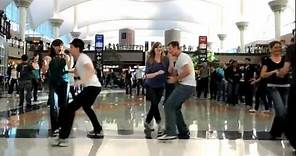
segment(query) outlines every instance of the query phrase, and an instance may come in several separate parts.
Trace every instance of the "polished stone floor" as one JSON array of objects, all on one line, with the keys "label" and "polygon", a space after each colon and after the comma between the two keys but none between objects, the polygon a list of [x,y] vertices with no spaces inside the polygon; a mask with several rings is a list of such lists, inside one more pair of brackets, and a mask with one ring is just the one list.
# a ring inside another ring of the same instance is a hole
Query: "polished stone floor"
[{"label": "polished stone floor", "polygon": [[[183,156],[210,155],[208,156],[223,155],[243,156],[245,155],[287,156],[294,155],[293,150],[284,137],[278,140],[271,140],[268,132],[270,128],[274,113],[267,113],[259,112],[250,114],[244,105],[233,106],[218,102],[206,99],[197,99],[193,97],[184,104],[183,110],[183,114],[191,133],[191,140],[176,140],[165,142],[159,142],[156,138],[155,131],[151,134],[144,133],[144,128],[143,124],[146,114],[149,109],[149,102],[146,102],[144,96],[126,95],[123,90],[103,90],[93,106],[98,118],[104,129],[105,139],[90,139],[86,137],[86,132],[92,130],[91,123],[85,114],[81,109],[77,112],[70,139],[70,146],[65,148],[51,147],[50,143],[52,139],[49,135],[50,126],[49,123],[49,110],[46,104],[47,97],[46,94],[40,94],[39,101],[34,103],[33,107],[29,109],[25,108],[21,109],[18,106],[18,97],[11,97],[3,96],[0,100],[0,155],[10,156],[43,155],[67,155],[71,156],[90,155],[106,155],[111,156],[116,155],[139,156],[151,155],[166,156]],[[163,120],[163,109],[161,104],[159,106]]]}]

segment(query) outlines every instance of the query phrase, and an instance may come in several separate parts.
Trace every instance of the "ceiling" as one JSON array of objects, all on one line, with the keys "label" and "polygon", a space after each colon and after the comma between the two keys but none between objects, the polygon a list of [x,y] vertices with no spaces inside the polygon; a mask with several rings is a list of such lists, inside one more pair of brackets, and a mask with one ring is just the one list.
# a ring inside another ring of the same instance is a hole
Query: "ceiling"
[{"label": "ceiling", "polygon": [[[245,7],[244,18],[240,13],[240,0],[57,0],[60,4],[60,17],[65,20],[60,29],[60,34],[69,36],[69,32],[73,31],[74,27],[74,7],[77,8],[77,21],[78,30],[82,32],[81,38],[94,38],[93,36],[98,33],[104,33],[107,42],[118,42],[118,29],[125,28],[132,28],[136,30],[136,44],[142,44],[146,41],[164,41],[163,35],[165,30],[173,28],[181,30],[181,42],[185,44],[197,45],[199,35],[205,35],[209,36],[209,40],[213,42],[217,47],[219,41],[216,34],[223,32],[228,34],[225,43],[227,48],[236,47],[239,43],[239,32],[234,23],[243,19],[249,21],[249,26],[246,35],[246,42],[265,39],[271,39],[274,35],[274,19],[273,14],[268,5],[269,0],[244,0]],[[41,24],[48,21],[52,17],[54,13],[53,9],[55,0],[46,0],[33,0],[29,10],[31,21],[31,26],[36,28]],[[282,25],[282,33],[290,32],[293,25],[292,23],[295,19],[295,0],[289,0],[287,9],[283,12]],[[0,0],[0,8],[4,8],[13,1],[11,0]]]}]

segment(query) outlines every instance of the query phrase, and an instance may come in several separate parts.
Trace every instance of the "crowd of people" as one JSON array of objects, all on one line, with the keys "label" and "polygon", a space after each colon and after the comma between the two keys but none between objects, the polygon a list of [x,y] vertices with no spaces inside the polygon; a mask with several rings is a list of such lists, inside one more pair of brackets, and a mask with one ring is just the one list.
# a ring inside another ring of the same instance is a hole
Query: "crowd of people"
[{"label": "crowd of people", "polygon": [[[215,100],[234,105],[240,104],[244,104],[248,107],[250,114],[258,111],[260,104],[264,104],[264,112],[269,113],[274,109],[275,115],[270,132],[272,138],[279,138],[284,132],[295,148],[295,137],[292,130],[295,130],[295,125],[289,123],[293,122],[295,111],[293,103],[295,91],[295,43],[286,48],[287,54],[283,57],[281,41],[274,41],[269,44],[270,52],[270,56],[263,57],[260,64],[254,65],[248,57],[243,63],[231,59],[228,64],[212,64],[204,63],[195,71],[191,57],[187,54],[182,52],[179,42],[173,41],[167,45],[167,52],[165,52],[160,42],[155,42],[150,51],[144,70],[138,66],[133,73],[128,69],[120,73],[122,80],[118,81],[119,86],[126,88],[126,94],[132,94],[133,83],[136,87],[138,96],[142,87],[142,93],[151,104],[144,123],[145,132],[153,131],[152,120],[155,119],[157,126],[158,140],[185,139],[190,139],[190,133],[182,114],[182,104],[196,92],[195,96],[200,100],[205,99]],[[83,53],[84,43],[81,39],[74,39],[70,44],[70,50],[64,50],[63,41],[56,38],[51,44],[50,55],[43,58],[42,64],[40,64],[38,54],[29,60],[27,55],[22,55],[22,62],[18,65],[11,65],[9,75],[9,89],[8,93],[12,95],[14,85],[18,84],[18,91],[20,99],[19,104],[22,108],[25,98],[27,107],[31,107],[32,92],[34,101],[38,101],[38,86],[41,81],[45,81],[48,85],[48,104],[50,108],[51,135],[60,137],[54,143],[55,146],[67,146],[67,139],[71,131],[76,109],[82,108],[90,119],[94,129],[86,135],[91,138],[104,138],[103,130],[94,111],[91,107],[99,94],[102,87],[91,59],[87,55]],[[162,97],[165,97],[163,102],[165,117],[165,127],[160,126],[162,121],[159,110]],[[111,69],[105,78],[104,84],[106,88],[112,79],[114,83],[115,74]],[[79,93],[75,91],[78,87],[82,87]],[[69,100],[69,93],[71,93],[72,101]],[[292,74],[288,73],[292,67]],[[23,93],[26,91],[26,99]]]}]

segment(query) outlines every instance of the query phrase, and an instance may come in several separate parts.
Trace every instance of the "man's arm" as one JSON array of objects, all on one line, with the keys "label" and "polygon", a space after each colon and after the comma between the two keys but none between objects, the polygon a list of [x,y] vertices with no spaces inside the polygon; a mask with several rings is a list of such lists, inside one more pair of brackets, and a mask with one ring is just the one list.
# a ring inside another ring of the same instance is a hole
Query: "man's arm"
[{"label": "man's arm", "polygon": [[175,83],[179,81],[180,80],[181,80],[191,74],[191,72],[194,72],[192,68],[192,67],[189,66],[189,64],[185,64],[182,68],[182,71],[179,75],[175,76],[169,76],[169,78],[168,82],[171,83]]}]

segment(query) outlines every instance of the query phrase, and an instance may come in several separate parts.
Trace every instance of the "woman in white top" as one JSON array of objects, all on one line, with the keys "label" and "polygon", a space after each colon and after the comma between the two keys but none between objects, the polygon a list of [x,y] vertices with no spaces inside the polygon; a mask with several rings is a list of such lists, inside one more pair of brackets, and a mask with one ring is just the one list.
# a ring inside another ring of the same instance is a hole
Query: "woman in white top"
[{"label": "woman in white top", "polygon": [[11,74],[9,82],[9,87],[8,94],[12,95],[14,89],[15,83],[17,86],[17,73],[16,66],[17,66],[15,63],[13,66],[12,64]]},{"label": "woman in white top", "polygon": [[74,99],[68,106],[66,111],[62,118],[62,126],[60,132],[59,139],[52,145],[57,146],[68,146],[68,142],[66,139],[68,138],[71,131],[75,115],[75,111],[82,107],[85,112],[91,121],[93,127],[93,131],[88,132],[87,136],[91,138],[103,138],[103,133],[102,128],[98,121],[95,113],[91,107],[94,103],[101,90],[101,85],[96,74],[96,72],[91,59],[87,55],[82,52],[84,48],[84,42],[79,39],[74,39],[70,44],[71,52],[72,56],[77,60],[76,63],[74,73],[77,73],[81,80],[75,82],[75,86],[83,85],[83,89]]}]

